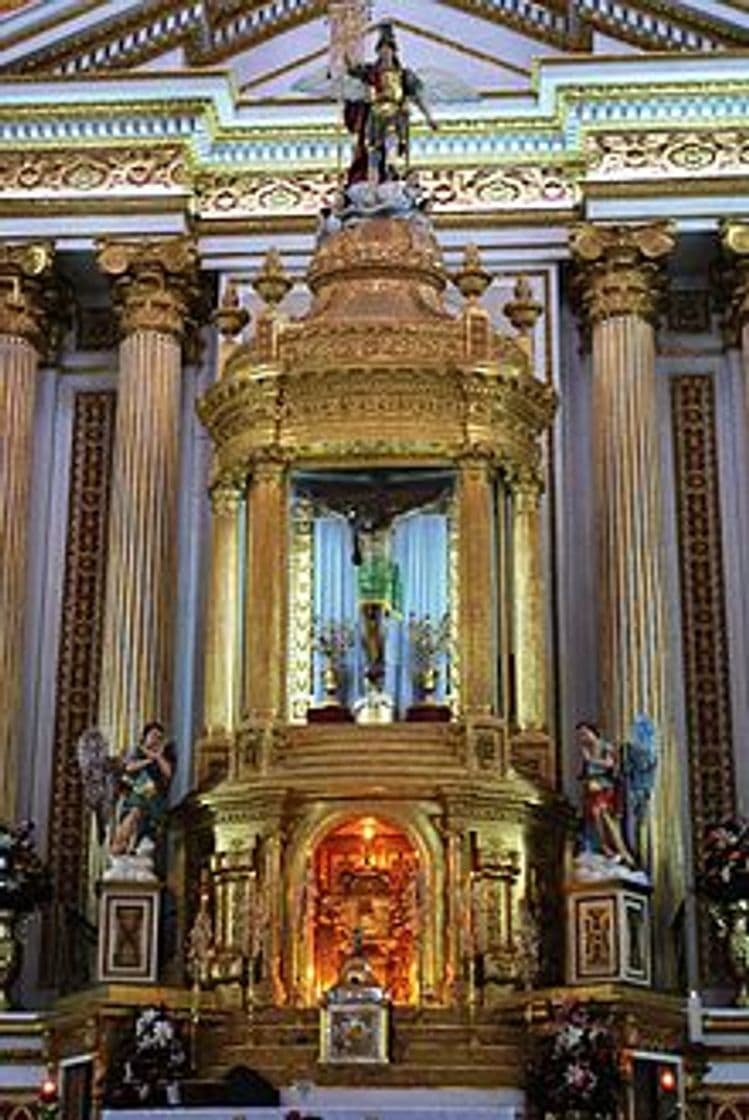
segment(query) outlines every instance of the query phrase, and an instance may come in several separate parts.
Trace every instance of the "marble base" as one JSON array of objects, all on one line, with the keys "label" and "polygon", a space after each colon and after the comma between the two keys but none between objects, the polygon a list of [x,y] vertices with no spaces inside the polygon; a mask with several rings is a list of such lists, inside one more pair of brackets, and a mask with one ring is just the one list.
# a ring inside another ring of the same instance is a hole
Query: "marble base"
[{"label": "marble base", "polygon": [[117,881],[102,880],[101,888],[97,981],[103,983],[152,984],[156,982],[158,971],[158,929],[161,886],[157,880],[152,882],[132,880]]},{"label": "marble base", "polygon": [[650,902],[650,884],[617,878],[608,880],[574,881],[567,884],[567,948],[566,979],[568,984],[575,985],[608,982],[621,982],[647,987],[652,983],[652,968]]},{"label": "marble base", "polygon": [[[296,1110],[303,1116],[316,1116],[331,1120],[415,1120],[520,1120],[523,1114],[524,1097],[520,1091],[512,1089],[487,1090],[464,1088],[434,1089],[384,1089],[324,1088],[313,1085],[282,1090],[280,1108],[246,1108],[231,1105],[231,1120],[284,1120],[290,1110]],[[171,1108],[147,1111],[150,1120],[226,1120],[227,1109],[218,1108],[202,1109]],[[125,1110],[102,1112],[103,1120],[142,1120],[143,1112]]]}]

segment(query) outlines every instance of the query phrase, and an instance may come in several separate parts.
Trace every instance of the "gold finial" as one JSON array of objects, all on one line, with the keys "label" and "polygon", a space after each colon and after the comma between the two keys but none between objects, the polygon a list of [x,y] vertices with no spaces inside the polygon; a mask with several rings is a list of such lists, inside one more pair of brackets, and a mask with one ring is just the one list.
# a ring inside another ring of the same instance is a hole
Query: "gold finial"
[{"label": "gold finial", "polygon": [[492,278],[490,273],[483,267],[479,249],[475,244],[471,243],[466,246],[461,267],[453,274],[453,281],[466,300],[477,302],[491,283]]},{"label": "gold finial", "polygon": [[253,280],[253,286],[262,300],[273,309],[278,305],[293,285],[292,281],[285,269],[278,250],[274,248],[269,250],[266,256],[261,270]]},{"label": "gold finial", "polygon": [[238,292],[235,279],[230,278],[225,287],[219,308],[214,312],[213,319],[222,337],[227,340],[235,337],[242,331],[249,321],[250,316],[248,310],[240,305]]},{"label": "gold finial", "polygon": [[543,305],[534,299],[532,288],[527,276],[523,274],[517,278],[514,288],[513,299],[504,305],[503,310],[508,320],[523,338],[530,338],[535,325],[543,310]]}]

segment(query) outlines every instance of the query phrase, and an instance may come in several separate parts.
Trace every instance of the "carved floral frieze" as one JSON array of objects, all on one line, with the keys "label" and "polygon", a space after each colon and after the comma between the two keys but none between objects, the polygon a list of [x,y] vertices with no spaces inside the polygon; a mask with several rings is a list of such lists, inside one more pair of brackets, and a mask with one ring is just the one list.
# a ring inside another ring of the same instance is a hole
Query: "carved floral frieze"
[{"label": "carved floral frieze", "polygon": [[47,194],[75,192],[99,193],[119,190],[129,192],[146,188],[175,189],[186,182],[184,150],[176,146],[165,147],[94,149],[63,149],[52,151],[0,151],[0,193],[36,193]]},{"label": "carved floral frieze", "polygon": [[[419,183],[425,194],[430,197],[434,211],[446,214],[533,206],[545,208],[572,208],[578,199],[578,189],[570,169],[563,166],[503,165],[491,167],[424,168],[419,170]],[[317,215],[322,205],[329,204],[337,188],[336,172],[320,170],[286,175],[215,171],[201,172],[196,180],[199,213],[204,217],[301,214]]]},{"label": "carved floral frieze", "polygon": [[674,178],[738,174],[745,174],[749,168],[749,133],[744,129],[721,131],[638,131],[590,134],[585,138],[584,147],[587,178],[591,180],[608,179],[616,180],[670,177]]}]

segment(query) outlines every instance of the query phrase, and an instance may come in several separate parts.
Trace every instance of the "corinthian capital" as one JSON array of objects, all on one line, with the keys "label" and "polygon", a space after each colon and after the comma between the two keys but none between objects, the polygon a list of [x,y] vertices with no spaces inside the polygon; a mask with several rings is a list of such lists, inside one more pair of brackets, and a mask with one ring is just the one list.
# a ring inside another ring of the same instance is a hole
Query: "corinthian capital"
[{"label": "corinthian capital", "polygon": [[171,335],[181,340],[193,323],[200,295],[198,254],[195,242],[191,237],[174,237],[169,239],[101,240],[97,246],[98,267],[112,279],[114,305],[119,317],[121,334],[127,335],[141,329]]},{"label": "corinthian capital", "polygon": [[41,353],[46,350],[49,338],[50,317],[56,306],[55,289],[52,279],[53,246],[49,243],[32,243],[23,245],[0,244],[0,333],[25,339]]},{"label": "corinthian capital", "polygon": [[616,316],[637,316],[655,323],[660,312],[664,288],[663,263],[676,242],[672,223],[656,222],[641,226],[581,224],[571,230],[570,245],[576,268],[574,287],[580,311],[588,326]]},{"label": "corinthian capital", "polygon": [[726,324],[730,341],[738,341],[738,336],[745,325],[749,324],[749,222],[725,222],[721,229],[722,245],[725,253],[726,267],[722,271],[721,279],[723,286],[721,305],[725,302],[726,316]]}]

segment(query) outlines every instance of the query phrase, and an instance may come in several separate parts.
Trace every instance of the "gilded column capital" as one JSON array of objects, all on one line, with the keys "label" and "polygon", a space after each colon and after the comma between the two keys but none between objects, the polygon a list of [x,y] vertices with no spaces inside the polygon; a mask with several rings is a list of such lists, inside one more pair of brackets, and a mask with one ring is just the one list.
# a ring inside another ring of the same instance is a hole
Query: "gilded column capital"
[{"label": "gilded column capital", "polygon": [[278,480],[282,478],[290,464],[292,457],[290,453],[276,446],[270,446],[254,459],[251,466],[251,477],[253,481],[263,481]]},{"label": "gilded column capital", "polygon": [[239,484],[232,481],[222,480],[213,485],[210,490],[210,499],[213,515],[218,516],[234,516],[238,511],[244,496],[244,490]]},{"label": "gilded column capital", "polygon": [[530,508],[538,508],[545,488],[544,478],[541,469],[527,466],[508,469],[506,475],[507,482],[516,504],[520,503]]},{"label": "gilded column capital", "polygon": [[495,447],[479,442],[466,442],[456,457],[456,462],[462,474],[487,475],[494,468],[496,461]]},{"label": "gilded column capital", "polygon": [[51,319],[57,304],[57,294],[52,275],[54,248],[50,242],[37,242],[28,244],[0,244],[0,333],[25,339],[41,354],[48,350]]},{"label": "gilded column capital", "polygon": [[664,260],[676,244],[673,223],[656,222],[645,225],[601,225],[586,223],[573,227],[570,236],[570,246],[576,269],[574,288],[580,312],[588,326],[618,316],[637,316],[655,324],[661,308],[665,280],[663,270]]},{"label": "gilded column capital", "polygon": [[737,222],[725,221],[721,228],[721,239],[726,261],[726,266],[721,273],[723,289],[722,295],[725,299],[726,323],[729,338],[731,342],[738,342],[740,333],[743,327],[749,324],[749,222]]},{"label": "gilded column capital", "polygon": [[196,241],[188,235],[155,240],[143,238],[137,240],[103,239],[97,243],[97,260],[99,268],[112,279],[114,307],[118,314],[121,332],[125,336],[139,330],[152,331],[173,336],[181,341],[195,323],[200,301],[199,262]]}]

